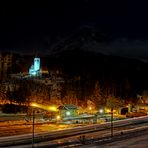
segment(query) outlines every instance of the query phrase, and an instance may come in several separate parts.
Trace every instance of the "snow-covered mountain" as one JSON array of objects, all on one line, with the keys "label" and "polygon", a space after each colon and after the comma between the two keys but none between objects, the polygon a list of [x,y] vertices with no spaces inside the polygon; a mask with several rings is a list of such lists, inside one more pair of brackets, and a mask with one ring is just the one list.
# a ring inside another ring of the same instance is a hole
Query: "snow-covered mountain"
[{"label": "snow-covered mountain", "polygon": [[[105,32],[96,28],[93,26],[83,26],[74,30],[70,33],[65,35],[60,35],[57,37],[47,37],[45,40],[45,37],[41,38],[34,43],[30,45],[26,45],[26,47],[22,47],[14,49],[3,49],[3,51],[10,51],[18,53],[33,55],[37,54],[40,55],[58,55],[63,52],[68,51],[81,50],[86,51],[90,51],[96,53],[101,53],[107,55],[111,55],[123,57],[134,58],[144,61],[148,61],[148,40],[147,40],[128,38],[127,37],[122,35],[111,33]],[[54,39],[54,38],[58,38],[59,39]],[[51,42],[51,38],[53,38],[52,40]]]},{"label": "snow-covered mountain", "polygon": [[73,33],[66,37],[61,39],[61,40],[50,47],[49,52],[51,54],[59,54],[64,51],[76,50],[91,51],[97,53],[101,53],[109,55],[113,55],[118,56],[132,58],[141,59],[139,60],[147,61],[148,57],[148,40],[129,39],[125,37],[118,37],[110,34],[106,34],[102,32],[99,29],[99,31],[93,27],[87,26],[86,26],[77,30]]}]

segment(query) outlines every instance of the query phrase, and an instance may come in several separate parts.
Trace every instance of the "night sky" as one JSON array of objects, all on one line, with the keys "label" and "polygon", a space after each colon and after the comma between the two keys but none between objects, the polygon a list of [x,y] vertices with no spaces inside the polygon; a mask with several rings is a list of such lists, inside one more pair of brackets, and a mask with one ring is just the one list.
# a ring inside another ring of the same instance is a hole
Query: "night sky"
[{"label": "night sky", "polygon": [[[33,52],[36,50],[43,51],[59,39],[73,32],[79,28],[84,25],[92,25],[99,30],[112,37],[118,39],[124,38],[126,40],[126,44],[131,47],[139,46],[136,52],[142,52],[143,55],[148,55],[148,21],[147,13],[148,15],[147,3],[137,2],[118,1],[118,2],[107,1],[99,2],[99,0],[58,0],[54,0],[49,2],[37,2],[32,3],[26,2],[22,2],[13,3],[15,2],[4,3],[0,5],[0,51],[9,50],[22,52]],[[134,52],[134,48],[133,50],[128,49],[130,53]],[[143,50],[139,50],[141,46]]]}]

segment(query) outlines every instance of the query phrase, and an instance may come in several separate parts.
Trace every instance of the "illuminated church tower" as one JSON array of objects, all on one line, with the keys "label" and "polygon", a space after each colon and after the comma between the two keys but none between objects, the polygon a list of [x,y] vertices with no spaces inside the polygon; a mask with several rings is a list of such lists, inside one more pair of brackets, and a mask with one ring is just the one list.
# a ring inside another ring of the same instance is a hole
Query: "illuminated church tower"
[{"label": "illuminated church tower", "polygon": [[29,72],[29,74],[34,76],[39,74],[40,72],[40,58],[34,58],[34,64],[30,67]]},{"label": "illuminated church tower", "polygon": [[40,69],[40,58],[34,58],[34,69],[35,71],[39,71]]}]

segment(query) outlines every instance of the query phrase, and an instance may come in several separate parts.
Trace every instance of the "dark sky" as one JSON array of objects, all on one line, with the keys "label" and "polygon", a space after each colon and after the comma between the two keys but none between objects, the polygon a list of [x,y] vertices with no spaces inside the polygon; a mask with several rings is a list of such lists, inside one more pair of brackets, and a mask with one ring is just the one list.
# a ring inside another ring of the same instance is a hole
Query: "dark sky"
[{"label": "dark sky", "polygon": [[32,3],[28,2],[20,2],[14,3],[14,1],[5,3],[0,5],[0,49],[2,50],[6,49],[15,50],[19,50],[26,49],[26,53],[28,48],[33,51],[36,47],[41,50],[43,42],[50,44],[49,45],[53,43],[59,36],[63,36],[70,33],[81,26],[86,25],[93,25],[99,30],[105,33],[118,38],[127,38],[129,42],[135,40],[139,40],[143,42],[147,42],[148,36],[148,21],[147,13],[148,15],[147,3],[138,2],[132,1],[110,1],[112,0],[100,2],[99,0],[49,0],[49,2],[45,2],[41,1]]}]

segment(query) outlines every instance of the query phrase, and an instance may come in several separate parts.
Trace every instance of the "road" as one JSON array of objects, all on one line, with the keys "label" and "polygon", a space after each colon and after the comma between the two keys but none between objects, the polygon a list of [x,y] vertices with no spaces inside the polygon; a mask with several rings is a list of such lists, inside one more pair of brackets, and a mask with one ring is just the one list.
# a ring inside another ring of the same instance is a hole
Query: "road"
[{"label": "road", "polygon": [[[86,138],[91,140],[91,138],[98,138],[108,136],[109,138],[110,134],[110,123],[107,123],[98,125],[93,125],[82,127],[77,127],[72,129],[57,131],[54,132],[38,133],[35,134],[35,141],[39,143],[36,144],[36,146],[42,145],[42,147],[48,145],[53,145],[55,144],[67,142],[72,144],[76,143],[80,144],[80,142],[78,138],[81,136],[79,135],[88,135]],[[120,134],[121,131],[126,130],[130,132],[129,129],[131,129],[135,127],[141,127],[141,123],[143,123],[142,126],[145,126],[145,129],[148,129],[148,123],[147,125],[148,119],[147,115],[146,117],[141,117],[130,119],[123,120],[117,121],[114,122],[114,134],[116,134],[116,133]],[[19,146],[20,144],[22,148],[29,147],[31,146],[32,139],[32,135],[31,134],[27,134],[25,135],[8,137],[4,137],[0,138],[0,146],[10,146],[15,145],[16,148],[17,143]],[[15,140],[15,144],[14,142]]]},{"label": "road", "polygon": [[[35,148],[48,148],[48,147],[52,148],[52,147],[54,148],[59,147],[66,148],[73,147],[88,148],[92,147],[97,148],[99,146],[100,148],[100,146],[104,148],[107,146],[105,145],[101,145],[99,144],[93,145],[93,142],[96,142],[92,140],[94,140],[98,141],[96,140],[100,139],[101,135],[103,137],[107,137],[107,139],[111,139],[110,136],[109,130],[104,130],[106,131],[98,131],[100,132],[91,133],[88,135],[86,135],[86,143],[84,144],[80,142],[79,137],[81,136],[74,136],[66,138],[64,138],[56,140],[49,141],[37,143],[33,146],[35,146]],[[27,145],[22,145],[21,144],[21,148],[31,148],[31,145],[29,144]],[[115,130],[114,133],[115,135],[119,135],[120,137],[120,133],[119,130]],[[141,130],[140,127],[138,128],[134,128],[132,132],[135,130],[139,130],[139,131]],[[147,129],[147,134],[148,132],[148,125],[142,130]],[[19,148],[20,146],[16,146],[13,148]],[[12,148],[14,147],[10,147]],[[82,146],[83,145],[85,146]],[[109,146],[110,148],[110,145]]]},{"label": "road", "polygon": [[94,144],[86,146],[87,145],[78,147],[81,148],[99,148],[97,147],[106,148],[147,148],[148,146],[148,129],[146,132],[142,132],[140,135],[129,137],[127,136],[126,138],[122,138],[114,141],[112,142],[107,142],[107,144]]},{"label": "road", "polygon": [[[114,142],[109,144],[103,145],[100,147],[105,148],[147,148],[148,146],[148,134],[144,135],[142,135],[138,137],[134,137],[132,138],[119,141]],[[93,147],[91,145],[91,148],[98,148],[98,145]]]},{"label": "road", "polygon": [[[14,121],[16,122],[11,123],[13,122],[5,123],[0,123],[0,137],[12,136],[16,135],[20,135],[25,134],[32,133],[32,123],[20,122]],[[46,122],[47,123],[43,123],[45,122],[37,124],[35,122],[35,133],[45,132],[49,132],[54,131],[66,129],[75,127],[77,126],[76,124],[74,125],[71,124],[71,125],[54,124],[53,124]]]}]

